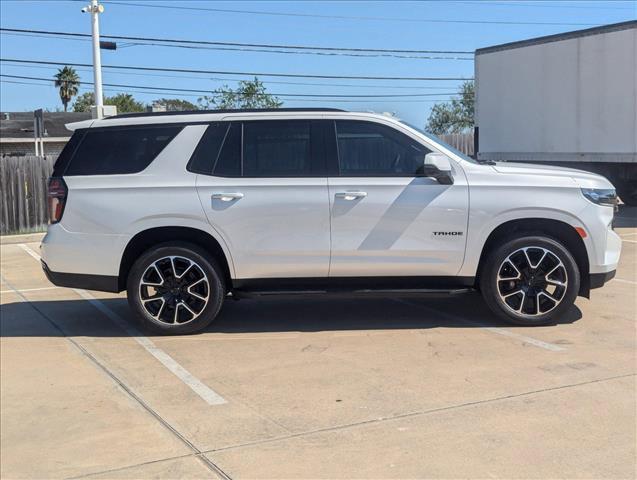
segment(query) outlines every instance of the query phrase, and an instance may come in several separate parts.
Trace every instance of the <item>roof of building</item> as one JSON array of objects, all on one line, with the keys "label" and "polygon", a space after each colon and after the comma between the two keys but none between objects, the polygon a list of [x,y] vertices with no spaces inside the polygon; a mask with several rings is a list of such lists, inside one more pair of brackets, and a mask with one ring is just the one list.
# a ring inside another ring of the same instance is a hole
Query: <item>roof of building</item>
[{"label": "roof of building", "polygon": [[562,33],[503,44],[477,49],[475,54],[478,55],[531,46],[548,43],[590,36],[637,28],[637,19],[629,21],[574,31]]},{"label": "roof of building", "polygon": [[[34,112],[0,112],[0,140],[23,138],[27,141],[33,139],[34,119]],[[92,114],[89,112],[44,112],[43,117],[45,137],[56,137],[67,138],[72,135],[72,131],[66,128],[64,124],[90,119]]]},{"label": "roof of building", "polygon": [[229,109],[207,110],[170,111],[158,112],[150,112],[128,113],[105,118],[104,120],[113,119],[128,118],[152,116],[163,116],[186,115],[216,114],[235,113],[273,112],[319,112],[323,111],[328,112],[342,112],[345,110],[333,108],[263,108],[261,109]]}]

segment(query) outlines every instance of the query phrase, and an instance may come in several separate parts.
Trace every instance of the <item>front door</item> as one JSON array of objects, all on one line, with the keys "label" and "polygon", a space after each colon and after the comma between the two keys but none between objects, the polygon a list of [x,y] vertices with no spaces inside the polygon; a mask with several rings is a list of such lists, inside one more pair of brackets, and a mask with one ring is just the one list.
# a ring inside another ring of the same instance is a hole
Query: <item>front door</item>
[{"label": "front door", "polygon": [[209,221],[220,234],[228,246],[238,279],[251,279],[305,277],[328,277],[330,247],[329,204],[327,194],[327,180],[322,156],[316,154],[316,142],[312,140],[314,125],[310,120],[238,121],[209,127],[191,162],[197,164],[201,149],[208,148],[214,164],[210,174],[199,174],[197,180],[197,190]]},{"label": "front door", "polygon": [[442,185],[432,178],[420,176],[425,155],[431,150],[406,134],[388,125],[365,121],[336,120],[335,125],[338,165],[338,174],[328,178],[331,215],[332,243],[330,277],[356,277],[455,276],[463,263],[468,215],[468,189],[464,174],[459,166],[455,164],[454,185]]}]

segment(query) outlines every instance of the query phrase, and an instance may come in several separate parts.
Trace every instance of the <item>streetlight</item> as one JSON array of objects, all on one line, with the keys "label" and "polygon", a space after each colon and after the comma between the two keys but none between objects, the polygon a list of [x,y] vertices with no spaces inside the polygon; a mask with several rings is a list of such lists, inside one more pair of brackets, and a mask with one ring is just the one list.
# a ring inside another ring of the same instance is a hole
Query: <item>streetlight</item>
[{"label": "streetlight", "polygon": [[102,118],[104,114],[103,96],[102,89],[101,62],[99,32],[99,24],[98,15],[104,11],[103,5],[98,4],[98,0],[91,0],[91,4],[81,9],[82,13],[91,13],[92,37],[93,64],[94,78],[94,89],[95,111],[94,116],[97,118]]}]

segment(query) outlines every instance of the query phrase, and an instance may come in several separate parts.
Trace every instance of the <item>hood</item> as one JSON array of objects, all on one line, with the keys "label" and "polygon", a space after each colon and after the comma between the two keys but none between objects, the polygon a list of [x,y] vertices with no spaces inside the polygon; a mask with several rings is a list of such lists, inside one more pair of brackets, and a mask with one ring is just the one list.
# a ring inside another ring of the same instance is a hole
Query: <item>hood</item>
[{"label": "hood", "polygon": [[545,165],[505,162],[497,162],[493,167],[497,172],[505,174],[530,175],[570,178],[578,184],[582,188],[614,188],[612,184],[604,177],[595,173],[569,168]]}]

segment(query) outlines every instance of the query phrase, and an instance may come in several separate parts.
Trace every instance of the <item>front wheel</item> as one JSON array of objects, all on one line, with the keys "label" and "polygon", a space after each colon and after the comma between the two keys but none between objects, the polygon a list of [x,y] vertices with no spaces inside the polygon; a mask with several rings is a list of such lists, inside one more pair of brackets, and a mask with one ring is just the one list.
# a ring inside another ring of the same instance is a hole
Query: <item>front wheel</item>
[{"label": "front wheel", "polygon": [[572,306],[578,294],[580,283],[580,273],[574,258],[564,246],[552,238],[541,236],[529,236],[506,241],[490,253],[480,274],[480,288],[487,305],[501,318],[511,323],[522,325],[542,325],[554,323]]},{"label": "front wheel", "polygon": [[216,317],[222,305],[225,294],[224,278],[219,267],[205,250],[193,244],[175,242],[162,244],[152,248],[139,257],[132,267],[128,277],[127,294],[130,306],[145,329],[162,334],[183,334],[196,332],[208,326]]}]

